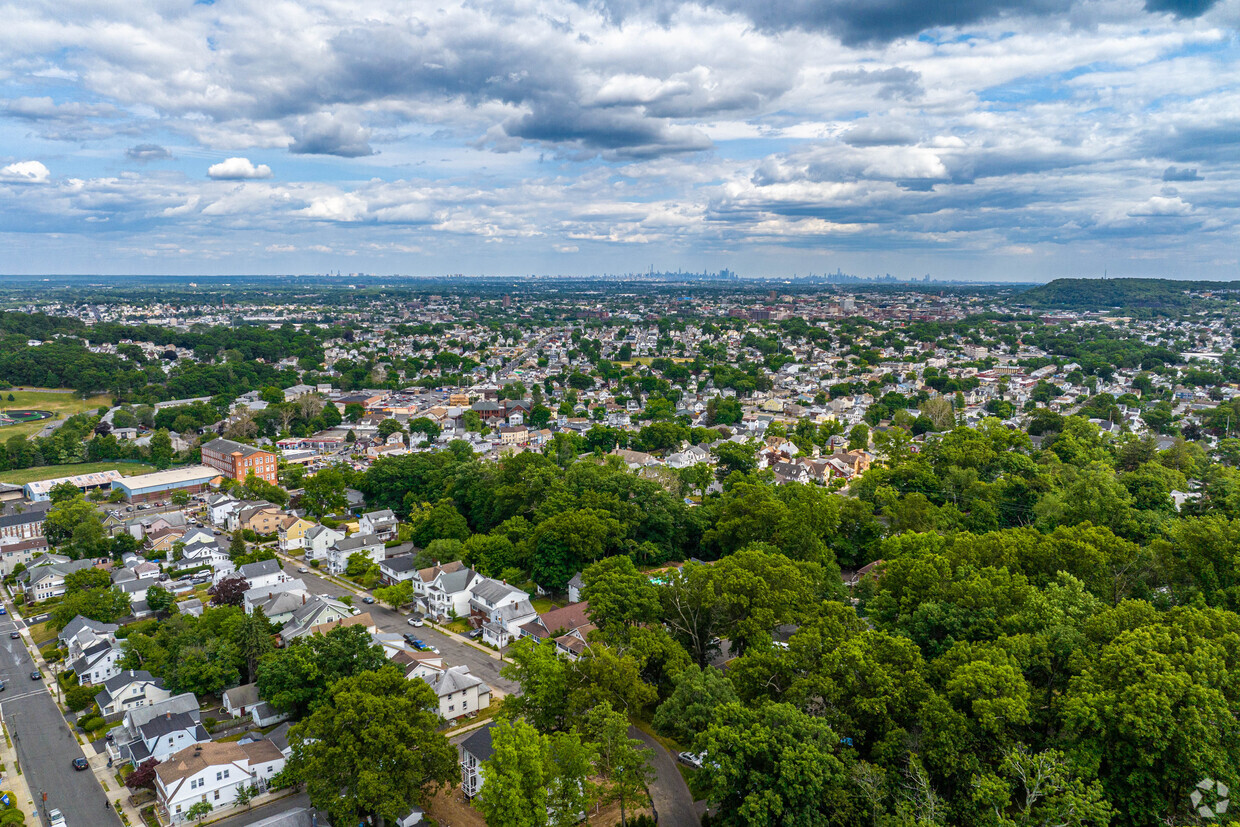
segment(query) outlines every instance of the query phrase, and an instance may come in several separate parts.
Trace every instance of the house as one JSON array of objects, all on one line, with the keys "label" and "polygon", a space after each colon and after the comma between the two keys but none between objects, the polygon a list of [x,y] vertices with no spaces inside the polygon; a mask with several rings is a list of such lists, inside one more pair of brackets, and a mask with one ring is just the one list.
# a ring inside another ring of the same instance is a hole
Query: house
[{"label": "house", "polygon": [[521,626],[519,630],[520,637],[529,637],[539,642],[546,640],[553,640],[559,653],[572,660],[577,660],[587,647],[588,635],[595,627],[588,618],[588,602],[578,602],[543,613],[534,620]]},{"label": "house", "polygon": [[154,678],[149,672],[140,670],[129,670],[119,672],[102,684],[102,690],[94,698],[104,718],[122,714],[130,709],[149,705],[170,698],[172,693],[164,687],[162,678]]},{"label": "house", "polygon": [[226,526],[230,516],[243,505],[243,501],[226,494],[212,494],[205,500],[210,521],[213,525]]},{"label": "house", "polygon": [[229,531],[250,530],[260,535],[276,535],[287,514],[279,507],[273,504],[262,502],[248,505],[240,509],[230,516],[228,520]]},{"label": "house", "polygon": [[251,590],[268,588],[294,579],[284,572],[279,561],[275,559],[271,559],[242,565],[236,572],[250,584]]},{"label": "house", "polygon": [[190,746],[168,756],[166,760],[156,767],[156,799],[163,814],[174,823],[184,821],[190,808],[197,802],[207,802],[217,811],[234,805],[239,789],[253,787],[261,791],[266,790],[272,777],[282,770],[285,764],[285,757],[275,745],[265,739],[244,744],[228,742]]},{"label": "house", "polygon": [[487,578],[477,578],[470,586],[469,606],[471,623],[476,627],[482,627],[484,641],[501,649],[519,635],[519,630],[522,625],[536,619],[537,615],[529,601],[529,593],[505,583]]},{"label": "house", "polygon": [[53,503],[49,501],[29,504],[24,506],[19,503],[7,504],[0,516],[0,540],[10,541],[17,540],[26,540],[43,536],[43,525]]},{"label": "house", "polygon": [[389,509],[363,513],[359,518],[359,533],[366,535],[378,535],[385,543],[397,539],[397,519],[394,513]]},{"label": "house", "polygon": [[6,577],[12,574],[17,565],[29,566],[35,556],[48,552],[49,548],[46,538],[42,536],[38,536],[27,539],[18,539],[0,538],[0,576]]},{"label": "house", "polygon": [[462,665],[439,669],[424,667],[428,671],[416,675],[427,682],[435,693],[439,701],[439,715],[446,720],[452,720],[474,714],[490,705],[491,695],[491,688],[474,675],[470,674],[468,666]]},{"label": "house", "polygon": [[208,742],[210,738],[200,722],[198,701],[192,693],[183,693],[163,700],[127,710],[119,726],[111,730],[107,748],[109,756],[113,761],[127,761],[136,766],[150,758],[162,761],[185,747]]},{"label": "house", "polygon": [[444,618],[469,615],[469,602],[472,595],[469,589],[470,585],[481,576],[471,569],[462,565],[450,571],[445,567],[439,571],[431,582],[426,583],[422,595],[414,600],[416,606],[421,609],[422,613],[431,617]]},{"label": "house", "polygon": [[243,596],[243,609],[247,615],[261,608],[269,621],[281,623],[288,619],[294,610],[309,600],[310,595],[303,581],[299,579],[293,579],[278,583],[270,584],[264,587],[248,589]]},{"label": "house", "polygon": [[249,473],[253,473],[260,479],[273,484],[278,483],[276,457],[273,453],[227,439],[217,438],[201,446],[203,464],[238,482],[244,482]]},{"label": "house", "polygon": [[71,651],[90,645],[100,638],[107,638],[114,639],[115,632],[119,629],[118,625],[101,622],[78,615],[71,620],[61,631],[58,636],[58,640],[62,647]]},{"label": "house", "polygon": [[71,560],[59,555],[47,554],[33,558],[26,571],[17,576],[24,589],[27,603],[35,602],[65,595],[65,578],[73,572],[93,567],[95,563],[93,559]]},{"label": "house", "polygon": [[581,602],[581,593],[585,586],[582,572],[578,572],[570,580],[567,585],[569,604]]},{"label": "house", "polygon": [[280,633],[280,639],[285,644],[298,637],[326,632],[339,625],[365,625],[370,631],[374,631],[374,624],[369,613],[354,614],[351,608],[338,600],[324,596],[312,596],[292,611],[286,619],[282,621],[283,627]]},{"label": "house", "polygon": [[234,718],[250,717],[257,727],[266,727],[288,719],[288,714],[277,711],[259,697],[256,683],[251,683],[226,690],[223,696],[223,707]]},{"label": "house", "polygon": [[328,551],[328,569],[335,574],[341,574],[346,570],[350,556],[360,553],[366,556],[373,562],[377,564],[383,560],[385,555],[385,546],[384,541],[374,534],[358,534],[338,540]]},{"label": "house", "polygon": [[116,665],[123,653],[113,637],[111,640],[101,639],[82,650],[80,654],[68,660],[68,667],[77,676],[80,686],[102,684],[111,678],[119,674],[121,670]]},{"label": "house", "polygon": [[416,557],[412,554],[403,554],[396,557],[388,557],[379,563],[381,578],[384,585],[393,585],[397,583],[414,580],[418,574],[416,567]]},{"label": "house", "polygon": [[307,560],[322,560],[327,558],[330,548],[337,542],[347,537],[345,532],[322,525],[315,525],[306,531],[303,543],[304,555]]},{"label": "house", "polygon": [[287,515],[277,530],[278,534],[279,549],[287,553],[304,548],[306,532],[317,524],[312,521],[293,515]]},{"label": "house", "polygon": [[496,725],[492,722],[475,731],[458,745],[459,757],[459,764],[461,768],[461,791],[469,800],[478,795],[484,783],[482,765],[494,755],[492,743],[492,730]]}]

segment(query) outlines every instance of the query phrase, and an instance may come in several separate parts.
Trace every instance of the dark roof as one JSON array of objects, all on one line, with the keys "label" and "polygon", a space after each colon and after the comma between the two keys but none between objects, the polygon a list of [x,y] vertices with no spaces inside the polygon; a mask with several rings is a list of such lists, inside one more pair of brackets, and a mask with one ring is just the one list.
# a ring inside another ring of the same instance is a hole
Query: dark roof
[{"label": "dark roof", "polygon": [[474,732],[460,744],[461,748],[468,752],[480,762],[487,760],[493,755],[494,751],[492,744],[492,729],[496,724],[492,722]]},{"label": "dark roof", "polygon": [[217,438],[209,442],[201,447],[225,455],[229,455],[235,453],[239,453],[244,457],[252,456],[257,453],[270,453],[259,448],[230,440],[222,438]]}]

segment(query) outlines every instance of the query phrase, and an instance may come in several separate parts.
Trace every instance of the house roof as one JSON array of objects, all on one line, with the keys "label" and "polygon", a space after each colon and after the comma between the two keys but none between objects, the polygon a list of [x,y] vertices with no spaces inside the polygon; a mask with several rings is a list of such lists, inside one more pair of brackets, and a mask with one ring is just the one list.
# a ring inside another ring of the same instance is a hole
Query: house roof
[{"label": "house roof", "polygon": [[471,590],[475,596],[493,604],[511,595],[518,595],[522,598],[528,598],[528,594],[515,587],[490,578],[485,578],[471,586]]},{"label": "house roof", "polygon": [[433,677],[428,676],[423,678],[429,684],[439,697],[458,692],[477,686],[485,686],[482,680],[471,674],[468,666],[462,665],[447,668]]},{"label": "house roof", "polygon": [[249,684],[241,685],[225,691],[223,695],[225,701],[230,707],[235,708],[254,705],[259,699],[257,683],[251,683]]},{"label": "house roof", "polygon": [[240,745],[234,742],[209,742],[190,746],[174,754],[155,767],[156,774],[165,787],[172,790],[186,779],[210,767],[226,764],[238,764],[248,758],[246,750]]},{"label": "house roof", "polygon": [[74,638],[84,629],[90,629],[97,634],[104,635],[113,633],[120,629],[118,625],[99,622],[79,615],[65,626],[58,636],[59,640],[66,643]]},{"label": "house roof", "polygon": [[230,455],[238,452],[242,457],[247,457],[261,453],[269,453],[260,449],[234,441],[221,438],[217,438],[203,445],[202,448],[225,455]]},{"label": "house roof", "polygon": [[492,730],[496,724],[492,722],[476,731],[460,743],[460,747],[481,762],[489,759],[494,753],[492,742]]},{"label": "house roof", "polygon": [[240,567],[239,572],[244,578],[252,582],[255,578],[267,575],[276,574],[283,570],[277,559],[271,559],[247,564]]}]

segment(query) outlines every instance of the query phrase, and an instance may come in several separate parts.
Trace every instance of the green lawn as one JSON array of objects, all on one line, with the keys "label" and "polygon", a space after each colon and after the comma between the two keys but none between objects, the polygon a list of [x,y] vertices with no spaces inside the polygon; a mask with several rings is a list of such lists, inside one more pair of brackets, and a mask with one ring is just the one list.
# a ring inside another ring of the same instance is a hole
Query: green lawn
[{"label": "green lawn", "polygon": [[540,614],[548,612],[559,607],[549,598],[535,598],[530,601],[533,609]]},{"label": "green lawn", "polygon": [[[154,466],[144,463],[107,461],[99,462],[70,464],[54,466],[43,466],[0,473],[0,482],[22,485],[34,481],[114,470],[118,470],[124,476],[131,476],[149,473],[156,470]],[[0,440],[6,430],[0,432]]]},{"label": "green lawn", "polygon": [[[94,411],[101,407],[111,407],[112,401],[109,396],[101,395],[83,399],[72,393],[52,393],[40,391],[5,391],[0,392],[0,408],[22,410],[26,409],[51,411],[59,418],[88,411]],[[30,436],[37,433],[52,420],[46,419],[0,427],[0,440],[6,440],[15,435]],[[11,401],[7,398],[11,395],[15,398]]]}]

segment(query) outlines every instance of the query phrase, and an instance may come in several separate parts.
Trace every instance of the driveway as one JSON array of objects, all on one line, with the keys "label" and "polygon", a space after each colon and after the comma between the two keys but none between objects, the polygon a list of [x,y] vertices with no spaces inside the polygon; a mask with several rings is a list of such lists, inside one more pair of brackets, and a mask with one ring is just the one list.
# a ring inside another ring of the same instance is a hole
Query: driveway
[{"label": "driveway", "polygon": [[650,750],[652,754],[650,763],[656,774],[655,779],[648,787],[660,825],[696,825],[700,823],[692,796],[683,777],[676,766],[675,757],[653,738],[635,727],[630,727],[629,736],[641,740]]},{"label": "driveway", "polygon": [[[69,825],[105,825],[119,827],[121,823],[115,812],[106,807],[107,799],[92,771],[74,771],[72,760],[84,756],[84,752],[66,723],[49,691],[54,676],[45,673],[43,680],[35,681],[29,677],[35,666],[22,640],[12,640],[7,636],[10,631],[22,625],[5,614],[0,620],[0,639],[4,646],[0,659],[0,677],[7,687],[0,695],[0,708],[10,732],[28,784],[45,821],[47,808],[60,809]],[[46,805],[39,801],[41,792],[47,794]]]},{"label": "driveway", "polygon": [[292,577],[303,579],[311,593],[339,597],[351,594],[355,606],[364,611],[369,612],[380,630],[385,632],[412,633],[427,644],[438,649],[446,666],[467,665],[473,675],[506,694],[519,693],[519,684],[500,677],[499,671],[503,664],[491,653],[462,642],[438,631],[429,625],[417,628],[408,625],[408,616],[398,613],[379,603],[365,604],[361,602],[361,597],[331,580],[322,577],[311,567],[308,573],[298,573],[299,564],[280,557],[284,571]]}]

